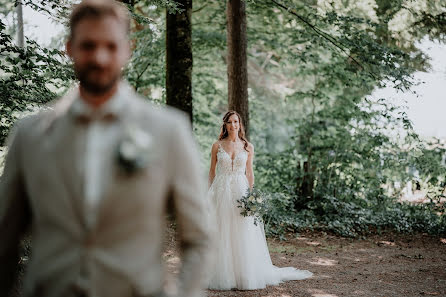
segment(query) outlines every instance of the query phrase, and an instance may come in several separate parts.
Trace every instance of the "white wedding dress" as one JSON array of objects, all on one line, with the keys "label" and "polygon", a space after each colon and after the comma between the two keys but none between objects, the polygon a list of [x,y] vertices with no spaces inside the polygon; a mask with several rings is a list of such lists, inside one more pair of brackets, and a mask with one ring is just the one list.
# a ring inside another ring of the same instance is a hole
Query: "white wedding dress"
[{"label": "white wedding dress", "polygon": [[208,193],[212,210],[212,216],[216,221],[216,251],[207,288],[218,290],[228,290],[235,288],[242,290],[264,289],[267,285],[276,285],[283,281],[304,279],[313,276],[311,272],[304,270],[299,270],[292,267],[278,268],[272,264],[262,224],[255,225],[252,217],[243,217],[240,213],[241,209],[237,207],[237,202],[246,192],[249,187],[245,172],[248,153],[244,150],[236,154],[233,161],[223,148],[218,146],[216,174]]}]

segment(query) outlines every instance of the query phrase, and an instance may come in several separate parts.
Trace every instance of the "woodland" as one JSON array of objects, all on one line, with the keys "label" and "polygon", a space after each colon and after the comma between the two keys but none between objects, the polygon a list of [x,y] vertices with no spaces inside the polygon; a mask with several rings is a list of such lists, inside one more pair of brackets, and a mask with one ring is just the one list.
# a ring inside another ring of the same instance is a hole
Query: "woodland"
[{"label": "woodland", "polygon": [[[124,2],[132,16],[131,39],[133,54],[125,72],[125,78],[135,90],[154,104],[175,106],[189,114],[195,138],[200,147],[203,169],[209,168],[210,148],[219,135],[222,115],[231,108],[243,115],[249,140],[255,147],[255,186],[268,202],[261,214],[269,240],[274,263],[294,258],[294,254],[322,253],[352,268],[338,255],[341,251],[355,252],[355,243],[363,249],[400,247],[404,251],[414,237],[420,250],[426,237],[435,241],[425,253],[435,257],[435,251],[444,250],[446,230],[446,143],[444,139],[424,138],[416,133],[404,107],[387,98],[370,98],[375,89],[389,86],[408,93],[418,82],[412,77],[416,71],[430,71],[430,57],[417,47],[425,39],[441,43],[446,43],[446,0],[129,0]],[[42,108],[65,93],[75,80],[70,61],[64,52],[65,32],[53,37],[50,45],[41,45],[23,31],[21,8],[27,6],[45,15],[55,23],[66,25],[70,7],[78,1],[66,0],[32,0],[12,1],[0,0],[0,163],[6,152],[7,137],[17,120]],[[444,280],[439,289],[432,286],[422,290],[415,285],[412,293],[402,292],[391,296],[439,295],[446,292]],[[306,293],[285,287],[290,296],[335,296],[309,288]],[[388,258],[404,261],[425,261],[410,252],[396,252]],[[422,198],[414,202],[403,201],[405,184],[414,192],[423,193]],[[366,296],[382,296],[369,287]],[[352,296],[342,288],[335,292],[341,296]],[[231,294],[210,292],[216,296],[236,296]],[[240,296],[261,296],[254,293],[240,293]],[[268,291],[270,297],[279,291]]]},{"label": "woodland", "polygon": [[[281,238],[288,232],[296,233],[302,230],[318,230],[348,237],[357,237],[388,230],[399,232],[424,232],[434,235],[446,234],[444,207],[446,181],[445,140],[422,138],[415,132],[404,108],[387,98],[371,99],[370,95],[376,88],[390,86],[406,92],[418,83],[413,78],[413,72],[430,70],[429,57],[416,47],[423,38],[444,43],[446,30],[446,1],[417,0],[305,1],[249,0],[244,1],[156,0],[124,1],[132,15],[131,39],[133,54],[124,75],[138,93],[157,105],[172,105],[190,114],[196,139],[201,150],[203,167],[208,169],[210,147],[219,134],[221,118],[226,110],[235,109],[243,116],[249,139],[256,147],[255,166],[256,186],[269,200],[267,210],[262,214],[268,234]],[[0,112],[0,145],[5,146],[8,133],[17,119],[37,110],[61,96],[74,82],[74,74],[64,50],[65,33],[53,37],[51,45],[43,47],[21,30],[18,3],[1,0],[0,5]],[[77,1],[25,0],[20,5],[27,6],[47,16],[55,23],[66,24],[70,7]],[[426,194],[420,203],[401,202],[403,186],[410,181],[413,188]]]}]

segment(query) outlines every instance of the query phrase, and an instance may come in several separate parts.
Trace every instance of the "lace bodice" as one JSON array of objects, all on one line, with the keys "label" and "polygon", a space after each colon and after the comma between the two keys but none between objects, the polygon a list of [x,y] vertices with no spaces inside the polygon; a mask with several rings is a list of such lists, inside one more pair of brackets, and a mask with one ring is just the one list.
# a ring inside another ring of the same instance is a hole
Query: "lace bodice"
[{"label": "lace bodice", "polygon": [[236,153],[236,154],[233,160],[227,152],[219,144],[217,155],[217,166],[216,175],[225,174],[235,174],[233,173],[241,174],[245,174],[247,158],[248,158],[248,153],[244,149]]}]

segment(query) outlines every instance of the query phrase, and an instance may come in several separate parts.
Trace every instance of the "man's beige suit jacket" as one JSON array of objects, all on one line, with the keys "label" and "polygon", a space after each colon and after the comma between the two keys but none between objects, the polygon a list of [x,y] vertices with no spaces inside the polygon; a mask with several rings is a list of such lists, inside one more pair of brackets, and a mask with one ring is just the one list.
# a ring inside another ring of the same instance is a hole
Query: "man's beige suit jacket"
[{"label": "man's beige suit jacket", "polygon": [[[162,296],[164,279],[162,253],[167,205],[173,205],[181,241],[182,261],[178,291],[180,296],[201,296],[209,242],[209,226],[206,214],[205,190],[200,171],[200,162],[188,121],[182,113],[165,108],[154,107],[138,96],[130,88],[120,84],[120,95],[125,102],[114,118],[109,119],[117,127],[110,146],[103,153],[103,158],[107,161],[103,193],[93,220],[88,218],[89,214],[85,212],[83,192],[84,173],[74,170],[84,153],[85,127],[89,122],[80,121],[70,112],[73,102],[79,99],[77,91],[73,91],[63,98],[57,101],[53,108],[22,120],[19,124],[12,138],[0,184],[0,295],[5,296],[17,263],[17,246],[24,231],[31,229],[32,251],[23,287],[24,296],[58,297],[63,296],[95,296],[99,297]],[[117,148],[126,135],[129,127],[139,129],[150,135],[153,142],[148,152],[149,160],[144,168],[129,173],[124,171],[117,158]]]}]

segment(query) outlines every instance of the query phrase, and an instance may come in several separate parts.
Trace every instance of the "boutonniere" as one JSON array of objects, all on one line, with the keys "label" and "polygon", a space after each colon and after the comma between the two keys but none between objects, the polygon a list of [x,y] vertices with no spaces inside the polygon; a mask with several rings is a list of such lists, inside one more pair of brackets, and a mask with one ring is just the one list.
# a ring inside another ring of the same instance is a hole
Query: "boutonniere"
[{"label": "boutonniere", "polygon": [[125,135],[121,141],[118,146],[118,162],[121,168],[128,173],[132,173],[139,170],[144,169],[148,164],[151,158],[151,154],[153,149],[153,137],[145,131],[138,127],[128,126],[126,129]]}]

